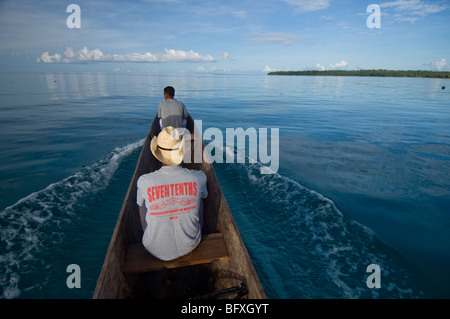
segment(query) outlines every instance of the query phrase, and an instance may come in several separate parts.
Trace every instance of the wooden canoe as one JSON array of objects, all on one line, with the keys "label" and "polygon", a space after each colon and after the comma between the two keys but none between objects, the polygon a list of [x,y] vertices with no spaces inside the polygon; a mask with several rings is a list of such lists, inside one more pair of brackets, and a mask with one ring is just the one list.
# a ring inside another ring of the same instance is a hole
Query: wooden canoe
[{"label": "wooden canoe", "polygon": [[[151,138],[154,134],[156,116],[142,149],[138,162],[119,215],[96,287],[93,299],[138,298],[169,299],[187,299],[199,297],[212,298],[225,294],[226,290],[233,291],[237,286],[242,288],[239,292],[241,297],[252,299],[263,299],[267,297],[264,291],[219,184],[212,164],[203,158],[201,163],[181,164],[190,169],[202,170],[206,174],[208,195],[204,202],[204,217],[203,236],[213,238],[220,236],[225,244],[228,258],[218,258],[208,262],[200,262],[196,265],[185,266],[179,263],[172,266],[163,264],[158,270],[148,271],[136,274],[128,274],[124,269],[129,249],[133,245],[139,245],[143,234],[136,199],[136,185],[138,178],[142,175],[159,169],[162,165],[153,155],[150,150]],[[188,118],[188,128],[193,133],[194,124],[193,119]],[[193,140],[189,142],[192,148],[196,142]],[[144,260],[149,255],[136,257]],[[205,148],[202,140],[201,147]],[[209,245],[205,239],[205,245]]]}]

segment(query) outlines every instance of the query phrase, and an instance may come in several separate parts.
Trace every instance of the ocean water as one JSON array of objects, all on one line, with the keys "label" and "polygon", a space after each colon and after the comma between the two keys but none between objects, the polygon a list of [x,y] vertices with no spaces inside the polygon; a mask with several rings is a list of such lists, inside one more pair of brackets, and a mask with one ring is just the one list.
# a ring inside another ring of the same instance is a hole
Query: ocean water
[{"label": "ocean water", "polygon": [[[184,102],[194,119],[202,120],[203,129],[218,128],[224,132],[228,128],[279,128],[279,168],[275,174],[261,174],[262,163],[251,162],[214,164],[221,185],[263,285],[269,298],[450,298],[450,209],[450,91],[441,89],[450,83],[445,79],[318,77],[280,77],[261,75],[165,75],[98,73],[2,73],[0,80],[0,298],[91,298],[116,221],[145,137],[162,97],[162,88],[172,84],[176,89],[176,98]],[[68,288],[66,282],[69,264],[78,264],[81,270],[81,288]],[[369,288],[367,267],[373,264],[380,266],[381,288]],[[233,145],[223,145],[223,153],[234,154]]]}]

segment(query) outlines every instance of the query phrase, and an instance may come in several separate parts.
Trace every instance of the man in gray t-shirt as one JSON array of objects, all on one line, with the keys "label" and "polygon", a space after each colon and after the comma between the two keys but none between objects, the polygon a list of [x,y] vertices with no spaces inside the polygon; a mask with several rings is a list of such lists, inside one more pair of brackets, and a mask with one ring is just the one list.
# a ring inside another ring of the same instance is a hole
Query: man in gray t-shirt
[{"label": "man in gray t-shirt", "polygon": [[159,104],[158,113],[158,118],[160,118],[160,124],[161,128],[171,126],[175,128],[179,128],[186,127],[186,120],[189,115],[183,103],[175,99],[174,100],[175,93],[175,89],[171,86],[167,86],[164,90],[164,98],[166,99]]},{"label": "man in gray t-shirt", "polygon": [[189,170],[180,166],[183,156],[183,141],[178,131],[172,127],[165,127],[158,136],[153,137],[151,144],[151,150],[154,156],[164,164],[160,169],[151,173],[142,175],[137,182],[137,203],[139,207],[141,221],[144,231],[142,242],[147,251],[160,260],[172,260],[190,252],[201,242],[201,229],[203,222],[203,200],[208,195],[206,183],[208,177],[201,171]]}]

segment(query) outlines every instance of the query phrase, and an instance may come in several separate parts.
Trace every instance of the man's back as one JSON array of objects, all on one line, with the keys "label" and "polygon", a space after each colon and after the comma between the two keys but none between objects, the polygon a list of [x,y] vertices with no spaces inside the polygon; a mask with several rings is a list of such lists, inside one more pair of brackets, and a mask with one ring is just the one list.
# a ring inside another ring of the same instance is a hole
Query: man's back
[{"label": "man's back", "polygon": [[183,120],[188,117],[188,113],[186,109],[184,104],[177,100],[173,99],[166,99],[159,104],[158,115],[162,122],[162,126],[165,127],[171,126],[177,128],[183,127]]},{"label": "man's back", "polygon": [[200,171],[189,170],[179,166],[164,166],[159,170],[149,174],[142,175],[137,182],[138,189],[137,194],[137,204],[142,206],[144,202],[147,209],[145,220],[147,224],[142,241],[145,248],[156,257],[162,260],[171,260],[189,253],[198,245],[201,239],[202,211],[202,199],[207,197],[206,180],[206,175]]}]

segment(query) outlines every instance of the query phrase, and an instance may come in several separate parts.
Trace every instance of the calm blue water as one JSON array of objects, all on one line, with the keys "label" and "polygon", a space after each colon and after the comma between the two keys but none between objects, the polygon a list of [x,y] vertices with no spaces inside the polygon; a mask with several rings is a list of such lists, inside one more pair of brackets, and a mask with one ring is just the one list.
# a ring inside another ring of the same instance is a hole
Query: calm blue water
[{"label": "calm blue water", "polygon": [[[177,89],[176,98],[183,101],[194,118],[203,120],[203,128],[280,128],[280,167],[276,175],[260,175],[260,164],[215,164],[217,175],[264,287],[270,298],[450,298],[450,210],[450,90],[441,90],[442,86],[450,87],[448,80],[436,79],[322,77],[270,77],[263,75],[185,75],[169,76],[91,73],[0,74],[0,81],[0,253],[0,298],[91,298],[114,226],[143,142],[162,96],[162,87],[172,85]],[[81,269],[81,289],[68,289],[66,266],[77,263]],[[368,288],[366,267],[375,263],[381,267],[381,288]],[[224,152],[234,151],[226,146]]]}]

